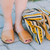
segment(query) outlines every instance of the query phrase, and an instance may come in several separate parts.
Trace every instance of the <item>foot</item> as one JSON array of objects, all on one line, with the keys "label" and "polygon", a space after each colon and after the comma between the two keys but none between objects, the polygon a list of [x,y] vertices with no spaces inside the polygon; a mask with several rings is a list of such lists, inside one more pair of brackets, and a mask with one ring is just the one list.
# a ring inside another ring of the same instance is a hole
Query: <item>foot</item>
[{"label": "foot", "polygon": [[[15,24],[15,31],[18,33],[25,30],[22,25],[22,22],[21,24],[17,25],[19,24]],[[32,40],[30,39],[29,39],[24,42],[27,43],[28,43]]]},{"label": "foot", "polygon": [[[8,30],[13,30],[12,23],[8,22],[10,23],[6,22],[5,21],[3,31]],[[10,42],[11,44],[12,40],[11,39],[7,39],[4,41]],[[6,33],[5,34],[6,36]],[[3,35],[3,34],[2,33],[2,35]],[[7,34],[7,36],[8,36],[8,35]]]}]

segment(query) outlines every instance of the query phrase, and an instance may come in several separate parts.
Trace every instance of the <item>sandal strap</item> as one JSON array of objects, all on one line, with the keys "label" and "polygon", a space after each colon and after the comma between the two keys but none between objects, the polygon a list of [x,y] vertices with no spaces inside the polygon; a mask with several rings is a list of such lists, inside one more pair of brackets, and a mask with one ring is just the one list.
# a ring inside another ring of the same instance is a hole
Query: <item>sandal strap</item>
[{"label": "sandal strap", "polygon": [[[3,41],[6,43],[10,43],[14,42],[14,31],[12,30],[4,30],[2,33],[1,40],[2,38],[2,42]],[[11,39],[13,41],[11,42],[6,42],[7,39]]]}]

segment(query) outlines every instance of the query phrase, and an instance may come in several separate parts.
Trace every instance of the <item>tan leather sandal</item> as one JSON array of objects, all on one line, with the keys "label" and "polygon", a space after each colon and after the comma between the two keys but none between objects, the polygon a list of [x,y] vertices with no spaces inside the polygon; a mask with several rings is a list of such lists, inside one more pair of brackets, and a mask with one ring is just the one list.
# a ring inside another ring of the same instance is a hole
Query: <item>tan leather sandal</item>
[{"label": "tan leather sandal", "polygon": [[[3,42],[8,43],[13,43],[14,41],[14,31],[12,30],[6,30],[2,32],[2,34],[1,38]],[[10,42],[6,40],[8,40],[12,41]]]},{"label": "tan leather sandal", "polygon": [[[31,42],[32,42],[32,38],[30,34],[26,31],[25,30],[18,33],[18,34],[20,41],[24,42],[23,43],[27,44]],[[17,33],[15,30],[15,25],[14,27],[14,31]],[[25,41],[30,40],[28,43]],[[27,43],[25,43],[25,42],[26,42]]]},{"label": "tan leather sandal", "polygon": [[32,42],[32,38],[30,34],[26,31],[22,31],[18,33],[20,41],[21,40],[24,44],[26,40],[27,41],[29,38],[30,40],[28,43]]}]

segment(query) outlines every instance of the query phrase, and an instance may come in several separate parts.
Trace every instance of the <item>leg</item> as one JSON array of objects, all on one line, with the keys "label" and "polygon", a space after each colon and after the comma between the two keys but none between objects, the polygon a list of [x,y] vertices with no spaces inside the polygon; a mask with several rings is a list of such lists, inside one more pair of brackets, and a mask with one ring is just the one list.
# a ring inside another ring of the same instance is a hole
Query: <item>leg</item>
[{"label": "leg", "polygon": [[[5,20],[4,25],[4,29],[2,30],[12,29],[12,19],[11,15],[13,4],[14,0],[1,0],[1,6],[3,11],[4,17],[4,22]],[[8,25],[8,29],[7,27]]]},{"label": "leg", "polygon": [[[1,0],[1,6],[3,11],[4,17],[4,26],[3,31],[8,30],[13,30],[12,23],[12,19],[11,15],[13,4],[14,0]],[[8,39],[8,41],[9,41],[9,40]]]},{"label": "leg", "polygon": [[[15,27],[18,34],[19,32],[24,30],[24,29],[22,25],[22,21],[21,23],[22,19],[22,15],[21,17],[23,11],[25,10],[27,4],[27,0],[15,0],[15,6],[16,12],[16,16],[15,20],[16,18],[15,23]],[[19,29],[20,27],[20,31]],[[21,28],[22,28],[22,29],[21,30]]]},{"label": "leg", "polygon": [[[15,0],[15,4],[16,14],[15,27],[16,32],[18,33],[22,31],[24,31],[24,29],[22,25],[22,14],[25,9],[26,9],[27,1],[29,0]],[[31,40],[29,38],[28,41],[27,39],[25,43],[27,43]]]}]

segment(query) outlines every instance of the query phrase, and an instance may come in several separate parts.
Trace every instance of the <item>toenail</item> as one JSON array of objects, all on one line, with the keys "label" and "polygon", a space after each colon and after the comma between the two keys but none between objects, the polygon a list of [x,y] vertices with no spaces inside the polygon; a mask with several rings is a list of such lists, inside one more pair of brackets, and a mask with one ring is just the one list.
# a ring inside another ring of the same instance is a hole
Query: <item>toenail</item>
[{"label": "toenail", "polygon": [[27,42],[27,40],[24,41]]},{"label": "toenail", "polygon": [[9,41],[12,42],[11,38]]},{"label": "toenail", "polygon": [[30,40],[31,42],[31,39]]},{"label": "toenail", "polygon": [[5,40],[8,41],[10,40]]}]

